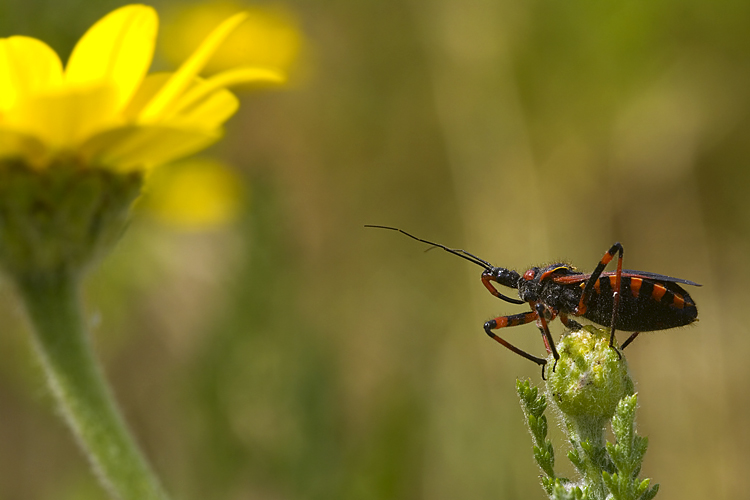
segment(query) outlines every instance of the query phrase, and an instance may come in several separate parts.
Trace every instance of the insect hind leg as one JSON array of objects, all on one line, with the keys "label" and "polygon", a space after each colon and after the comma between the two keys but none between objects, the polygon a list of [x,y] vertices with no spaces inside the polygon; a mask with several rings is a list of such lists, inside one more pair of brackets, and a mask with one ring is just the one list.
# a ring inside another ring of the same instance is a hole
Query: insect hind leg
[{"label": "insect hind leg", "polygon": [[627,346],[631,344],[640,333],[641,332],[634,332],[634,333],[630,335],[626,341],[621,345],[621,350],[624,350]]},{"label": "insect hind leg", "polygon": [[[598,264],[586,283],[577,308],[575,314],[580,316],[586,312],[591,291],[606,267],[618,253],[617,268],[615,275],[615,283],[613,293],[613,306],[611,320],[611,326],[609,343],[609,347],[616,351],[620,360],[622,357],[620,351],[615,347],[614,342],[616,327],[616,322],[618,318],[622,278],[622,263],[624,251],[622,245],[617,241],[605,254]],[[625,343],[632,342],[633,337]]]}]

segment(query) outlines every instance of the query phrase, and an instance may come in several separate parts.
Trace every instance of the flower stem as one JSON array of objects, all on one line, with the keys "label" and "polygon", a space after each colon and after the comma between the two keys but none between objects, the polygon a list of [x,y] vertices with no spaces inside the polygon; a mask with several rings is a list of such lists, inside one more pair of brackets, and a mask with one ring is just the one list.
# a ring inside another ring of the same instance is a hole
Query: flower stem
[{"label": "flower stem", "polygon": [[103,485],[113,497],[122,500],[167,500],[167,496],[129,432],[94,356],[87,331],[84,326],[78,290],[79,276],[77,272],[61,269],[16,277],[16,282],[34,331],[34,345],[43,365],[50,387],[65,418]]},{"label": "flower stem", "polygon": [[583,479],[583,484],[587,485],[587,493],[590,498],[598,500],[604,500],[608,494],[602,477],[602,471],[607,469],[607,461],[605,445],[605,421],[597,418],[589,419],[583,417],[571,418],[563,413],[562,419],[566,426],[569,439],[574,450],[570,456]]}]

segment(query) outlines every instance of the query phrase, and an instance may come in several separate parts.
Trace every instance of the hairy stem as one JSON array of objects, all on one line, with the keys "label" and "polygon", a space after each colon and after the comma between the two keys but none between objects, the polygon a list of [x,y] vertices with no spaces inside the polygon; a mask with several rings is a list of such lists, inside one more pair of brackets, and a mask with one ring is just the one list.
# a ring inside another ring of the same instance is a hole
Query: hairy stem
[{"label": "hairy stem", "polygon": [[605,445],[605,421],[598,419],[590,419],[582,418],[572,419],[563,413],[563,419],[567,428],[568,436],[578,458],[576,465],[587,487],[588,495],[593,499],[604,500],[607,494],[601,471],[605,469],[606,454]]},{"label": "hairy stem", "polygon": [[34,331],[34,344],[43,366],[49,384],[63,415],[103,485],[113,497],[122,500],[166,500],[168,497],[137,446],[121,416],[93,353],[88,334],[82,320],[77,273],[59,270],[16,277],[16,282]]}]

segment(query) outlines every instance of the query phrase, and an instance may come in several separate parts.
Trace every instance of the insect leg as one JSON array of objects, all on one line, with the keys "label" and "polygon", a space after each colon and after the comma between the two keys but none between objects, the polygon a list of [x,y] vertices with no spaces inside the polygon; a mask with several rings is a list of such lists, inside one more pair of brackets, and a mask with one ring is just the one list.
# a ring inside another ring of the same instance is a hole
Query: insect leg
[{"label": "insect leg", "polygon": [[535,310],[531,312],[498,317],[486,322],[484,326],[484,329],[488,336],[515,353],[533,362],[542,367],[542,374],[544,378],[544,367],[547,363],[546,359],[532,355],[514,346],[495,334],[492,330],[507,327],[516,326],[532,322],[538,319],[538,314]]},{"label": "insect leg", "polygon": [[[538,326],[542,334],[548,351],[552,353],[555,360],[553,367],[553,372],[555,371],[556,365],[560,357],[558,353],[550,332],[545,315],[545,305],[538,303],[534,305],[535,311],[538,318]],[[554,316],[550,319],[554,319]]]},{"label": "insect leg", "polygon": [[609,346],[617,351],[619,357],[621,358],[621,354],[614,346],[614,337],[616,329],[615,325],[618,315],[622,275],[623,246],[617,242],[607,251],[591,275],[586,283],[579,302],[575,312],[576,315],[582,315],[586,312],[588,300],[591,292],[606,266],[610,263],[616,253],[618,254],[617,270],[615,276],[615,284],[613,294],[613,307],[611,321],[611,325]]},{"label": "insect leg", "polygon": [[611,330],[610,334],[609,347],[613,348],[617,353],[620,360],[622,356],[619,350],[614,346],[615,330],[616,321],[618,317],[619,305],[621,293],[622,270],[623,248],[618,242],[614,247],[619,245],[619,250],[616,274],[615,275],[615,285],[613,293],[613,308],[611,320]]},{"label": "insect leg", "polygon": [[631,343],[632,343],[639,334],[641,332],[634,332],[621,346],[621,350],[623,350]]},{"label": "insect leg", "polygon": [[559,317],[561,321],[564,325],[567,328],[571,330],[576,330],[582,328],[582,325],[575,321],[569,318],[570,317],[566,314],[561,313],[560,312]]}]

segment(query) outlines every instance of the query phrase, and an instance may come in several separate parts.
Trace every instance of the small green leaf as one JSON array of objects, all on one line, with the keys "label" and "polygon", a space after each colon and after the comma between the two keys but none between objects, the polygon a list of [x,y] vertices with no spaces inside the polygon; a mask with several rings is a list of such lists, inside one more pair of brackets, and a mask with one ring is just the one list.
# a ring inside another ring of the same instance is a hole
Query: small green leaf
[{"label": "small green leaf", "polygon": [[583,460],[580,457],[576,447],[568,452],[568,458],[576,468],[580,474],[582,473],[584,466]]},{"label": "small green leaf", "polygon": [[658,492],[659,488],[659,484],[655,484],[654,486],[647,491],[641,496],[639,500],[651,500],[655,497]]}]

